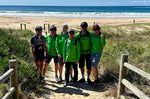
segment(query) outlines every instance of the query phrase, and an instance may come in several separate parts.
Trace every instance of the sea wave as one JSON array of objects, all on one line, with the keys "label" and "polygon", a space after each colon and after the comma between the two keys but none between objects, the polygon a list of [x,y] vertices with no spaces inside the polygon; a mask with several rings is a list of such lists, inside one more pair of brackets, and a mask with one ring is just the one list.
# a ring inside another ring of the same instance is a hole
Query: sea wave
[{"label": "sea wave", "polygon": [[133,18],[144,17],[148,17],[146,18],[150,17],[150,13],[130,13],[118,12],[120,13],[114,12],[110,13],[106,12],[107,13],[103,12],[44,12],[40,11],[42,12],[38,11],[40,12],[34,11],[0,11],[0,16],[8,16],[23,17],[58,17],[73,18]]}]

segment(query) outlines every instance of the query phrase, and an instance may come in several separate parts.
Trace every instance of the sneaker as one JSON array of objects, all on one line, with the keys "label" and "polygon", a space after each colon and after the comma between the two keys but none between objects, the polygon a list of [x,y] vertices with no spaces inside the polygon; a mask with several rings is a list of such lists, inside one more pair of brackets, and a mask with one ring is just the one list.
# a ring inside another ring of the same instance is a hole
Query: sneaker
[{"label": "sneaker", "polygon": [[41,82],[45,82],[45,77],[40,74],[40,80]]},{"label": "sneaker", "polygon": [[59,82],[62,82],[62,76],[59,77]]},{"label": "sneaker", "polygon": [[84,83],[86,81],[84,80],[86,79],[82,78],[77,82],[80,83]]},{"label": "sneaker", "polygon": [[93,85],[94,85],[95,88],[97,85],[97,80],[95,80]]},{"label": "sneaker", "polygon": [[72,83],[76,84],[79,82],[75,81]]},{"label": "sneaker", "polygon": [[68,78],[70,79],[70,82],[73,82],[73,80],[74,82],[73,77]]},{"label": "sneaker", "polygon": [[92,84],[91,80],[89,79],[87,79],[88,84]]},{"label": "sneaker", "polygon": [[55,79],[58,83],[59,80],[57,75],[55,75]]},{"label": "sneaker", "polygon": [[40,80],[43,80],[44,78],[40,73],[40,77],[39,75]]},{"label": "sneaker", "polygon": [[65,83],[63,86],[66,87],[70,84],[66,82]]},{"label": "sneaker", "polygon": [[100,83],[100,81],[98,77],[97,79],[97,83]]}]

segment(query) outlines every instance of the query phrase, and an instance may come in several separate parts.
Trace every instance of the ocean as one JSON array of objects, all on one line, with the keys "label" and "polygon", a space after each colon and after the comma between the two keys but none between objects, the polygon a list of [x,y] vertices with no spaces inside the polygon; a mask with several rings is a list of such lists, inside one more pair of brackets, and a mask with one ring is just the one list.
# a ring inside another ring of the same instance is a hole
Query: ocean
[{"label": "ocean", "polygon": [[22,17],[57,17],[74,18],[150,18],[150,6],[2,6],[1,4],[0,9],[0,16],[5,16]]}]

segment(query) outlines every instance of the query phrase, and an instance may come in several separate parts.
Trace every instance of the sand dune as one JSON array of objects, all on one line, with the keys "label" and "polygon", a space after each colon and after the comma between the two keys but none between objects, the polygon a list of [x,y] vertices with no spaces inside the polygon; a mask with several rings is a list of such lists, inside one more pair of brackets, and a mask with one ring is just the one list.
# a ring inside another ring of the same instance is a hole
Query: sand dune
[{"label": "sand dune", "polygon": [[[45,17],[7,17],[1,16],[0,19],[0,28],[7,28],[20,29],[20,25],[21,23],[26,24],[26,28],[30,30],[34,31],[35,26],[38,25],[44,26],[44,24],[48,24],[52,25],[54,24],[56,25],[58,30],[57,32],[60,32],[62,28],[62,24],[66,24],[65,23],[69,25],[69,28],[80,28],[80,24],[83,20],[84,21],[88,22],[89,26],[91,26],[95,23],[101,25],[101,26],[106,25],[112,25],[129,24],[133,24],[133,22],[134,18],[61,18]],[[136,18],[135,21],[137,23],[148,23],[150,22],[150,18]]]}]

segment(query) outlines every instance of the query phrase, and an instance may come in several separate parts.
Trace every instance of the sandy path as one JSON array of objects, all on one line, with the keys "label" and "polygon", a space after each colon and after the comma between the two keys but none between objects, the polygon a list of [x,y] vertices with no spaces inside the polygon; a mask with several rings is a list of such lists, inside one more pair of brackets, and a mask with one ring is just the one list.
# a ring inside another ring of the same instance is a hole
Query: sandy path
[{"label": "sandy path", "polygon": [[[94,87],[91,85],[86,84],[88,83],[81,83],[73,84],[73,83],[70,85],[66,87],[63,87],[64,81],[61,83],[56,83],[55,79],[54,78],[54,68],[51,69],[53,70],[48,70],[46,76],[46,82],[41,89],[43,93],[39,96],[36,96],[35,99],[71,99],[69,98],[74,99],[80,99],[78,98],[83,99],[83,98],[92,99],[115,99],[114,96],[116,96],[116,90],[111,88],[110,88],[106,90],[104,90],[103,86],[105,85],[101,84],[96,88],[92,88]],[[65,76],[64,77],[65,69],[63,69],[63,80]],[[51,61],[50,66],[53,67],[53,62],[52,63]],[[80,70],[79,73],[79,80],[81,76]]]}]

